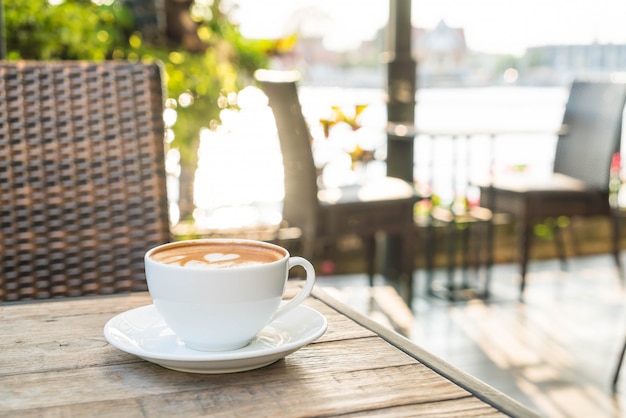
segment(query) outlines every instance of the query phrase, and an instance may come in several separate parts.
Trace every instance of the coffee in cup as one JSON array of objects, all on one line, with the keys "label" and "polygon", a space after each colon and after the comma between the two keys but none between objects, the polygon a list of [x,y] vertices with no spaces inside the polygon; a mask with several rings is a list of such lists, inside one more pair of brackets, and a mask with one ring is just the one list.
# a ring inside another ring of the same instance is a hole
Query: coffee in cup
[{"label": "coffee in cup", "polygon": [[259,245],[255,242],[230,241],[220,242],[214,240],[210,242],[185,241],[172,245],[157,249],[151,254],[151,259],[160,263],[185,267],[224,268],[233,268],[275,262],[285,257],[285,251],[281,248],[269,248],[263,245]]},{"label": "coffee in cup", "polygon": [[[200,239],[168,243],[149,250],[145,256],[145,263],[148,288],[156,309],[173,332],[190,348],[205,351],[224,351],[238,349],[248,344],[254,336],[273,320],[297,307],[311,293],[315,280],[314,268],[309,261],[300,257],[291,257],[286,249],[276,245],[260,241],[239,239]],[[301,265],[306,272],[306,281],[302,290],[291,300],[283,302],[282,298],[290,268]]]}]

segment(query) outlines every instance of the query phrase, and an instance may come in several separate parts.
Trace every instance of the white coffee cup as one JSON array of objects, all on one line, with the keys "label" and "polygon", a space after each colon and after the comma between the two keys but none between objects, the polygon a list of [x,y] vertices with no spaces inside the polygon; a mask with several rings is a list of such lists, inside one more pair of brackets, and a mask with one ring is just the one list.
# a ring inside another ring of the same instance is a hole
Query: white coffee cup
[{"label": "white coffee cup", "polygon": [[[221,351],[234,350],[245,346],[270,322],[292,310],[311,294],[315,280],[315,271],[310,262],[300,257],[291,257],[287,250],[279,246],[261,241],[238,239],[201,239],[167,243],[149,250],[144,257],[148,288],[156,309],[176,335],[190,348],[205,351]],[[301,265],[306,272],[306,280],[303,289],[292,299],[283,303],[282,299],[290,268]]]}]

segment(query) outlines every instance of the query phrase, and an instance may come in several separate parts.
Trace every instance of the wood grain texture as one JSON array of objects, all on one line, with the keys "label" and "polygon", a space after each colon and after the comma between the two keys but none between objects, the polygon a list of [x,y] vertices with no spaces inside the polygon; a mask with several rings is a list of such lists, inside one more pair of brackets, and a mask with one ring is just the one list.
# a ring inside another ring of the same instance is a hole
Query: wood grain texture
[{"label": "wood grain texture", "polygon": [[[267,367],[246,372],[218,375],[201,375],[172,371],[120,351],[107,343],[102,333],[105,322],[118,313],[150,303],[149,294],[143,293],[111,297],[18,304],[0,306],[0,383],[0,416],[123,416],[127,417],[190,416],[208,415],[213,416],[414,416],[533,416],[532,412],[523,408],[501,411],[490,395],[472,393],[471,386],[461,385],[421,362],[414,354],[420,352],[403,339],[382,338],[375,327],[370,329],[346,316],[343,306],[339,311],[332,307],[335,302],[317,291],[305,303],[323,314],[329,321],[328,331],[315,342]],[[502,403],[506,405],[507,396],[495,393]],[[477,390],[491,390],[486,386],[476,385]],[[298,286],[289,284],[290,292]]]}]

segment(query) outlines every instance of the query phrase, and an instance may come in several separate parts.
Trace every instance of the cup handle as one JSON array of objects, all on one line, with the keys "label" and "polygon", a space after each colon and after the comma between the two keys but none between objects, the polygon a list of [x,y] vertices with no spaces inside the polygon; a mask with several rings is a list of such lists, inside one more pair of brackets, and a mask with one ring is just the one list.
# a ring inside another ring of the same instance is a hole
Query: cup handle
[{"label": "cup handle", "polygon": [[301,303],[309,296],[313,289],[316,277],[313,265],[307,260],[301,257],[290,257],[288,261],[288,270],[296,266],[300,266],[304,268],[306,272],[306,281],[302,290],[293,298],[278,308],[272,319],[272,321],[297,307]]}]

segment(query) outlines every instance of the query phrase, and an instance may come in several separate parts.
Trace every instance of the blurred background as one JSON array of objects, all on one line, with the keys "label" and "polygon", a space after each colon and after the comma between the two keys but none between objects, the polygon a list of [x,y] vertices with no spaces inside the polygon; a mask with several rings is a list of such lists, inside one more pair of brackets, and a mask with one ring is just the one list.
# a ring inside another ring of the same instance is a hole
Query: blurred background
[{"label": "blurred background", "polygon": [[[571,82],[578,78],[626,79],[626,2],[617,0],[56,0],[0,0],[0,56],[9,60],[100,60],[161,61],[167,89],[165,108],[168,188],[172,225],[178,237],[192,236],[203,230],[264,229],[280,224],[284,193],[282,159],[272,115],[262,92],[255,86],[254,73],[258,69],[297,70],[300,74],[299,95],[312,136],[315,158],[325,186],[346,184],[386,171],[388,126],[391,93],[396,63],[416,81],[406,101],[412,106],[405,121],[416,131],[411,179],[417,190],[428,197],[416,207],[416,216],[428,216],[433,207],[479,206],[480,197],[467,180],[484,178],[495,170],[539,177],[551,171],[556,141]],[[404,333],[420,345],[527,404],[551,416],[624,416],[619,400],[611,397],[608,387],[617,348],[622,343],[624,291],[616,279],[612,264],[601,258],[580,262],[564,282],[552,247],[552,228],[535,227],[537,255],[549,261],[540,265],[526,305],[517,301],[517,269],[511,264],[518,255],[513,230],[505,224],[496,252],[497,296],[490,301],[451,302],[416,296]],[[609,253],[608,225],[594,221],[579,226],[577,255]],[[340,290],[336,295],[369,313],[373,305],[363,275],[348,276],[348,285],[358,283],[358,290],[328,276],[327,284]],[[346,264],[318,270],[327,273],[352,273],[349,256],[341,258]],[[616,191],[620,206],[626,206],[621,172]],[[416,283],[423,272],[420,247],[416,252]],[[392,318],[401,303],[394,301],[384,314]],[[399,55],[399,43],[408,48]]]},{"label": "blurred background", "polygon": [[[346,149],[363,140],[364,147],[379,150],[379,159],[384,159],[388,66],[394,55],[394,18],[389,0],[345,1],[151,0],[4,0],[2,54],[8,59],[97,59],[160,60],[164,65],[169,96],[165,118],[168,128],[171,215],[175,224],[184,221],[208,227],[221,226],[231,227],[278,222],[283,191],[278,145],[263,118],[270,117],[267,109],[254,112],[263,106],[254,91],[238,94],[253,84],[252,74],[257,68],[295,69],[301,72],[301,100],[312,130],[320,134],[333,106],[349,113],[357,105],[367,105],[358,122],[366,128]],[[503,169],[523,169],[531,173],[549,170],[552,156],[532,146],[555,140],[569,84],[573,78],[621,73],[626,67],[626,35],[620,17],[625,15],[626,4],[617,0],[590,0],[568,1],[412,0],[411,5],[410,51],[416,64],[415,126],[421,131],[534,131],[533,139],[509,140],[496,159]],[[436,145],[424,142],[416,148],[414,181],[444,202],[455,200],[449,166],[460,163],[442,160],[437,165],[440,174],[434,175],[428,160],[451,145],[440,139]],[[472,141],[472,155],[484,155],[485,141]],[[471,176],[484,176],[484,161],[476,160]],[[328,149],[316,152],[320,165],[328,164]],[[329,170],[335,180],[346,174],[335,164]],[[264,159],[246,157],[248,148],[264,154]],[[253,131],[241,118],[255,121]],[[265,172],[262,183],[254,173]],[[211,160],[216,153],[223,157]]]}]

